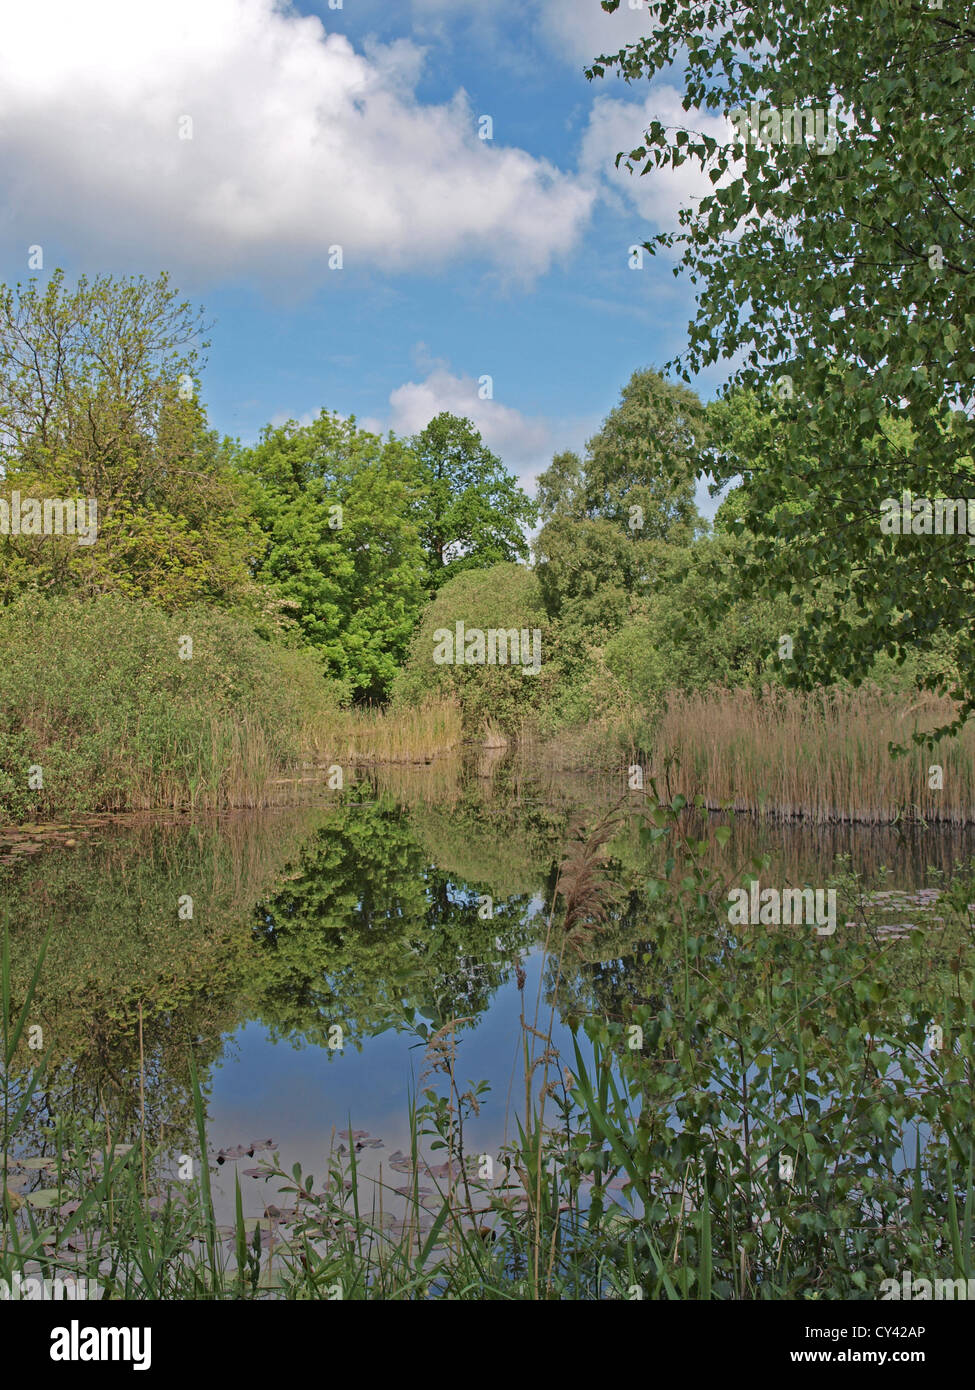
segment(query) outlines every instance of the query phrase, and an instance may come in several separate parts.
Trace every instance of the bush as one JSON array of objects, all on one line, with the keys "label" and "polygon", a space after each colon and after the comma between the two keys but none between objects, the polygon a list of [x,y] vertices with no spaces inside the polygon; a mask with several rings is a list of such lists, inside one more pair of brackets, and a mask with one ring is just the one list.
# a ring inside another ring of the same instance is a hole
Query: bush
[{"label": "bush", "polygon": [[[501,563],[484,569],[464,572],[447,582],[423,612],[404,668],[393,685],[393,707],[422,704],[433,699],[456,698],[467,734],[477,736],[492,725],[512,734],[534,718],[552,696],[561,676],[561,666],[555,655],[554,628],[545,611],[538,582],[531,570],[514,563]],[[438,664],[433,660],[438,629],[454,633],[458,621],[468,629],[526,629],[540,632],[541,666],[536,674],[512,664]]]},{"label": "bush", "polygon": [[[253,804],[263,798],[272,775],[300,760],[307,722],[321,717],[334,693],[324,682],[314,656],[256,636],[249,623],[235,614],[198,608],[167,615],[142,600],[110,595],[91,601],[74,598],[23,599],[0,612],[0,638],[5,656],[0,675],[0,815],[5,820],[42,819],[79,811]],[[43,786],[29,786],[29,767],[40,767]]]}]

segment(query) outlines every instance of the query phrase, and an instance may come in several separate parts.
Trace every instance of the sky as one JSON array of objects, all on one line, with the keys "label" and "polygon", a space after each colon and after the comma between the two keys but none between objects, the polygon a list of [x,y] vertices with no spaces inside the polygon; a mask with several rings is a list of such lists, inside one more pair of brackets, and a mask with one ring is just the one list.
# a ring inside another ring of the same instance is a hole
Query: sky
[{"label": "sky", "polygon": [[[661,230],[673,229],[681,203],[708,190],[691,166],[639,176],[615,168],[616,153],[634,147],[651,119],[685,123],[674,76],[628,85],[613,76],[587,82],[584,66],[647,32],[643,0],[626,0],[609,16],[596,0],[333,0],[34,0],[0,14],[0,278],[10,284],[63,267],[67,274],[170,274],[173,282],[213,322],[202,391],[214,428],[251,443],[266,423],[311,419],[324,406],[379,432],[413,433],[442,409],[471,417],[487,443],[528,488],[559,449],[583,450],[635,369],[661,366],[684,347],[694,291],[670,259],[645,257],[642,269],[631,268],[631,248]],[[725,373],[717,369],[694,382],[703,399],[712,398]],[[722,118],[700,113],[693,126],[722,136]]]}]

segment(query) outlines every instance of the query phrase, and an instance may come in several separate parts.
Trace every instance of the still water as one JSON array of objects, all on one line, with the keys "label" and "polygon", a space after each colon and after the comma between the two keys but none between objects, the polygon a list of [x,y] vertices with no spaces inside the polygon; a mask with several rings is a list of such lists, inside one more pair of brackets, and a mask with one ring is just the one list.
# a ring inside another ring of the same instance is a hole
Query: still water
[{"label": "still water", "polygon": [[[503,759],[466,766],[435,766],[413,772],[368,771],[339,792],[313,787],[307,804],[207,820],[105,817],[46,839],[42,851],[8,855],[1,869],[16,992],[24,987],[46,934],[50,942],[32,1013],[51,1052],[52,1085],[36,1102],[26,1143],[45,1153],[41,1126],[60,1107],[82,1115],[108,1114],[116,1137],[131,1131],[144,1107],[149,1131],[174,1150],[195,1151],[187,1058],[191,1048],[205,1086],[211,1149],[238,1151],[217,1173],[218,1216],[228,1220],[234,1170],[241,1174],[246,1215],[260,1215],[275,1193],[254,1173],[273,1143],[284,1166],[320,1172],[341,1131],[357,1130],[362,1169],[369,1174],[409,1147],[409,1100],[437,1083],[418,1024],[431,1033],[455,1021],[457,1080],[490,1083],[465,1136],[468,1152],[496,1153],[513,1134],[522,1092],[522,1015],[549,1028],[552,969],[542,950],[558,869],[576,829],[616,815],[599,870],[615,894],[605,922],[566,960],[553,1016],[553,1043],[571,1060],[570,1021],[589,1015],[617,1018],[627,1000],[640,999],[645,888],[657,862],[639,833],[645,806],[620,783],[559,776]],[[730,877],[764,854],[763,883],[823,885],[837,871],[860,874],[866,886],[911,893],[950,880],[975,852],[972,832],[933,827],[807,827],[737,820],[718,867]]]}]

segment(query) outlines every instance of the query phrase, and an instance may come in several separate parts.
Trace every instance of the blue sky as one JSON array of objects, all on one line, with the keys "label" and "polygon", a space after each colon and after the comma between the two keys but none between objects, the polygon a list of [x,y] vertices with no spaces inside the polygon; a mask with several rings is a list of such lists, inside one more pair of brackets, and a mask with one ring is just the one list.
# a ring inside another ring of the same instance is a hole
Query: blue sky
[{"label": "blue sky", "polygon": [[[644,33],[646,12],[628,0],[610,17],[595,0],[341,0],[305,0],[289,6],[258,0],[37,0],[29,7],[9,6],[0,21],[0,165],[6,196],[0,227],[0,277],[27,279],[29,247],[42,247],[44,270],[155,274],[162,269],[215,320],[203,391],[215,427],[249,441],[266,421],[309,418],[323,405],[378,429],[412,433],[441,408],[470,415],[488,443],[529,486],[556,449],[584,447],[635,368],[662,364],[682,347],[692,306],[690,286],[661,259],[630,269],[629,247],[674,224],[681,201],[702,191],[700,175],[688,168],[641,178],[613,169],[616,152],[637,143],[649,119],[683,120],[674,79],[636,86],[584,79],[585,62]],[[707,399],[722,379],[717,371],[697,384]],[[722,122],[700,114],[693,125],[720,132]],[[493,139],[479,139],[485,115],[493,123]],[[491,398],[477,394],[483,377],[491,377]]]}]

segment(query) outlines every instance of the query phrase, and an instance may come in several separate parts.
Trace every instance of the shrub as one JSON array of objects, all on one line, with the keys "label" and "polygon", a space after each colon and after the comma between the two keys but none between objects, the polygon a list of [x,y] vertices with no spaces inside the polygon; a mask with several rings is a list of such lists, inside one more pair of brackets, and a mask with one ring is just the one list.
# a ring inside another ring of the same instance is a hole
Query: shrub
[{"label": "shrub", "polygon": [[[393,685],[393,707],[453,697],[459,705],[467,734],[479,736],[489,723],[511,734],[533,719],[552,696],[561,676],[561,666],[555,652],[554,629],[545,612],[537,579],[529,570],[515,563],[502,563],[480,570],[464,572],[447,582],[423,612],[404,668]],[[537,675],[512,664],[435,664],[433,657],[436,644],[434,635],[439,629],[454,633],[458,621],[468,629],[526,629],[540,632],[541,666]]]},{"label": "shrub", "polygon": [[[69,812],[105,809],[243,805],[262,801],[272,774],[300,760],[306,724],[335,699],[312,655],[257,636],[247,621],[232,613],[197,608],[169,615],[138,599],[109,595],[90,601],[67,597],[21,600],[0,612],[0,641],[5,655],[0,674],[0,815],[6,820],[48,818]],[[28,768],[40,767],[43,786],[29,787]]]}]

